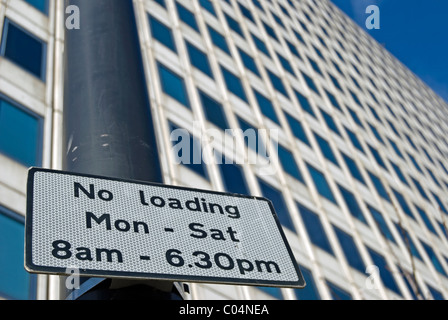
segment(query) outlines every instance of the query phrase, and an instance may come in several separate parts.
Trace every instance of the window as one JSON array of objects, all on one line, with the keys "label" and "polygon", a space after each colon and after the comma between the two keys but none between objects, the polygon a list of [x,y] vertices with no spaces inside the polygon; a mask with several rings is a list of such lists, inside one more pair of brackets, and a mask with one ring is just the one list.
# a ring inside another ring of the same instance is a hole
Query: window
[{"label": "window", "polygon": [[357,114],[352,108],[348,107],[347,108],[347,109],[349,112],[352,118],[357,125],[364,129],[364,127],[361,120],[358,116]]},{"label": "window", "polygon": [[307,75],[304,73],[302,73],[303,77],[304,77],[305,81],[310,89],[312,89],[315,93],[319,95],[319,92],[312,78]]},{"label": "window", "polygon": [[436,271],[443,275],[443,276],[448,277],[436,254],[432,248],[427,244],[421,240],[420,241],[424,248]]},{"label": "window", "polygon": [[228,26],[234,31],[240,35],[240,36],[244,38],[244,36],[239,24],[237,21],[225,13],[224,13]]},{"label": "window", "polygon": [[420,181],[418,181],[412,177],[411,178],[411,179],[413,182],[415,186],[418,190],[422,196],[424,198],[429,201],[430,201],[426,193],[423,188],[419,182]]},{"label": "window", "polygon": [[353,193],[343,187],[339,185],[338,186],[338,187],[351,214],[353,216],[365,224],[367,224],[367,222],[357,201]]},{"label": "window", "polygon": [[368,206],[368,207],[375,221],[377,226],[380,230],[381,234],[387,239],[391,241],[396,244],[396,242],[390,230],[387,225],[386,221],[385,221],[383,216],[380,212],[369,205]]},{"label": "window", "polygon": [[295,232],[295,230],[285,202],[281,192],[258,178],[258,182],[263,196],[267,198],[272,201],[274,207],[279,219],[280,223],[285,227]]},{"label": "window", "polygon": [[341,107],[337,101],[334,95],[328,91],[326,89],[325,92],[333,106],[337,108],[338,110],[342,112],[342,108]]},{"label": "window", "polygon": [[438,236],[436,231],[428,216],[424,210],[418,206],[415,205],[415,207],[420,215],[425,224],[429,231],[431,231],[434,235]]},{"label": "window", "polygon": [[207,25],[208,31],[210,35],[212,41],[215,46],[216,46],[226,53],[230,55],[230,51],[227,44],[225,37],[223,36],[217,31],[211,27]]},{"label": "window", "polygon": [[277,54],[279,60],[283,67],[285,71],[289,72],[291,75],[295,76],[294,72],[291,65],[288,60],[278,53]]},{"label": "window", "polygon": [[171,29],[155,18],[149,15],[148,14],[149,17],[151,32],[152,37],[156,39],[164,45],[173,51],[177,53],[177,51],[175,43]]},{"label": "window", "polygon": [[307,163],[307,166],[311,176],[318,191],[320,195],[324,196],[326,198],[334,203],[336,203],[336,201],[325,177],[324,174],[312,166]]},{"label": "window", "polygon": [[397,230],[401,237],[408,253],[409,251],[413,256],[422,261],[423,261],[421,256],[410,235],[407,230],[403,228],[400,224],[396,223],[394,223]]},{"label": "window", "polygon": [[300,104],[300,106],[302,109],[310,114],[314,117],[316,117],[316,116],[310,103],[308,99],[300,93],[295,90],[294,91],[294,92]]},{"label": "window", "polygon": [[264,53],[267,57],[270,57],[270,55],[268,50],[264,42],[259,38],[253,34],[251,33],[252,38],[258,50],[259,50]]},{"label": "window", "polygon": [[345,127],[345,129],[351,141],[354,146],[355,147],[363,153],[365,153],[360,141],[354,132]]},{"label": "window", "polygon": [[338,286],[331,282],[327,280],[326,283],[330,291],[333,300],[352,300],[352,298],[351,294],[346,291],[342,289]]},{"label": "window", "polygon": [[360,182],[364,184],[365,184],[365,181],[363,177],[361,172],[353,159],[346,155],[347,154],[342,153],[342,156],[353,178],[357,179]]},{"label": "window", "polygon": [[374,157],[378,165],[382,167],[387,171],[387,169],[386,165],[381,157],[379,153],[375,148],[368,144],[369,149]]},{"label": "window", "polygon": [[22,28],[12,22],[6,18],[4,24],[2,40],[0,47],[0,54],[17,65],[43,81],[45,81],[46,57],[46,44],[41,40]]},{"label": "window", "polygon": [[382,281],[385,286],[399,295],[401,295],[401,293],[396,283],[391,270],[386,261],[384,257],[375,251],[369,248],[367,248],[373,262],[379,269],[379,274]]},{"label": "window", "polygon": [[223,178],[223,182],[225,190],[229,192],[240,194],[249,194],[249,191],[246,180],[245,181],[243,170],[241,166],[231,163],[225,163],[225,156],[220,155],[221,158],[217,160],[221,160],[220,164],[218,164],[219,169]]},{"label": "window", "polygon": [[163,65],[158,63],[159,74],[163,92],[170,96],[181,103],[186,107],[190,108],[189,100],[184,81],[181,77],[176,74]]},{"label": "window", "polygon": [[24,0],[40,11],[45,14],[48,14],[48,0]]},{"label": "window", "polygon": [[28,167],[35,166],[40,166],[42,161],[42,150],[43,120],[27,111],[24,108],[17,105],[10,100],[0,95],[0,152]]},{"label": "window", "polygon": [[356,245],[352,237],[348,234],[337,227],[333,226],[334,230],[343,250],[345,256],[350,266],[354,268],[364,274],[366,269],[365,263],[363,261],[360,255]]},{"label": "window", "polygon": [[278,76],[273,73],[268,69],[266,69],[271,82],[274,88],[281,93],[286,97],[289,97],[287,93],[286,89],[283,84],[282,81]]},{"label": "window", "polygon": [[446,300],[441,292],[437,290],[431,286],[427,284],[427,286],[434,300]]},{"label": "window", "polygon": [[23,253],[24,247],[24,219],[18,215],[4,208],[0,207],[0,292],[0,297],[8,299],[26,300],[35,298],[35,277],[26,272],[24,268],[24,257]]},{"label": "window", "polygon": [[239,125],[243,132],[245,144],[260,155],[266,157],[267,157],[267,151],[259,134],[257,130],[253,127],[246,121],[237,116],[237,118]]},{"label": "window", "polygon": [[263,21],[262,22],[262,23],[268,35],[270,35],[274,40],[278,41],[278,39],[273,28],[268,25]]},{"label": "window", "polygon": [[411,210],[411,209],[404,198],[403,195],[394,189],[392,189],[393,192],[401,207],[404,213],[410,217],[411,218],[415,220],[415,218]]},{"label": "window", "polygon": [[431,192],[431,193],[436,201],[438,205],[438,209],[442,211],[446,214],[448,215],[448,212],[446,208],[439,197],[433,192]]},{"label": "window", "polygon": [[199,91],[200,98],[203,106],[205,115],[208,120],[224,131],[229,128],[224,111],[222,105],[200,90]]},{"label": "window", "polygon": [[154,1],[162,6],[162,7],[166,8],[166,5],[165,0],[156,0]]},{"label": "window", "polygon": [[256,90],[254,89],[255,96],[257,100],[259,106],[263,114],[273,121],[274,122],[278,124],[280,124],[273,105],[272,104],[270,100]]},{"label": "window", "polygon": [[300,172],[292,153],[288,150],[280,145],[278,145],[278,156],[281,164],[284,171],[293,177],[302,182],[303,182],[303,178]]},{"label": "window", "polygon": [[312,243],[329,253],[333,255],[333,251],[329,242],[325,231],[321,223],[319,216],[315,213],[298,203],[296,203],[302,217],[304,223],[308,232],[309,237]]},{"label": "window", "polygon": [[320,300],[321,298],[318,290],[313,276],[310,270],[309,269],[302,266],[300,266],[300,269],[304,278],[306,282],[306,284],[305,288],[301,289],[294,289],[294,292],[298,300]]},{"label": "window", "polygon": [[254,73],[255,75],[260,76],[259,72],[254,59],[252,57],[242,50],[238,48],[238,51],[245,67]]},{"label": "window", "polygon": [[314,134],[314,135],[318,144],[320,148],[322,153],[325,157],[326,158],[333,163],[338,166],[339,165],[335,156],[333,152],[329,143],[323,138],[319,135],[315,133]]},{"label": "window", "polygon": [[243,100],[243,101],[248,102],[243,86],[239,78],[236,76],[231,72],[222,66],[221,67],[221,68],[227,88],[228,90]]},{"label": "window", "polygon": [[216,16],[216,13],[213,4],[210,0],[199,0],[200,5],[209,12],[213,15]]},{"label": "window", "polygon": [[391,202],[391,200],[387,191],[379,178],[370,172],[368,171],[369,176],[375,187],[380,196],[386,200],[390,202]]},{"label": "window", "polygon": [[200,50],[195,46],[190,43],[191,42],[186,41],[186,45],[189,57],[191,64],[213,79],[213,75],[210,66],[209,61],[207,55]]},{"label": "window", "polygon": [[170,138],[173,144],[172,150],[173,150],[175,159],[175,163],[184,165],[191,170],[200,175],[206,179],[208,179],[208,173],[206,163],[202,161],[202,153],[201,142],[186,130],[178,127],[174,123],[169,123],[170,127]]},{"label": "window", "polygon": [[254,22],[254,18],[253,18],[252,14],[249,9],[248,10],[245,6],[241,5],[238,1],[238,5],[243,15],[251,21]]},{"label": "window", "polygon": [[397,166],[394,162],[390,161],[391,164],[398,177],[402,182],[408,186],[409,186],[409,184],[404,175],[399,166]]},{"label": "window", "polygon": [[260,290],[266,293],[279,300],[283,299],[283,296],[280,288],[276,287],[256,287]]},{"label": "window", "polygon": [[180,19],[185,23],[198,32],[199,32],[199,30],[194,14],[182,5],[180,3],[176,2],[176,6],[178,13]]},{"label": "window", "polygon": [[333,118],[330,114],[325,111],[321,109],[322,110],[320,110],[324,119],[324,120],[329,128],[331,130],[337,134],[340,135],[340,132]]},{"label": "window", "polygon": [[309,146],[310,146],[310,144],[306,134],[299,120],[298,120],[292,116],[288,113],[285,112],[285,115],[292,132],[294,136]]}]

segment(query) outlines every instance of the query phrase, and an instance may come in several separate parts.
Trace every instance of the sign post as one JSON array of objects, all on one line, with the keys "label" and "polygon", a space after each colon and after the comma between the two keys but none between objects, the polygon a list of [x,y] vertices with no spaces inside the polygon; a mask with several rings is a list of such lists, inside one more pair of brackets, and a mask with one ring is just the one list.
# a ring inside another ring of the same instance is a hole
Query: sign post
[{"label": "sign post", "polygon": [[264,198],[135,181],[35,168],[31,168],[28,175],[25,266],[30,273],[69,274],[67,270],[77,268],[81,275],[97,277],[142,279],[303,288],[305,282],[283,232],[271,202]]}]

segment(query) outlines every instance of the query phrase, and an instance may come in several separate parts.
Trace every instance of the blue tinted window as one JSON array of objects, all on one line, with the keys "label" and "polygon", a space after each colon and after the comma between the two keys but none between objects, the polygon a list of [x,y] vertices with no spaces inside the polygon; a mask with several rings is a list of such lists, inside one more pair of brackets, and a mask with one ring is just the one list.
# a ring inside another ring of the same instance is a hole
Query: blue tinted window
[{"label": "blue tinted window", "polygon": [[369,145],[368,144],[369,149],[374,157],[379,166],[383,167],[387,172],[387,169],[386,165],[383,160],[379,153],[376,149]]},{"label": "blue tinted window", "polygon": [[42,121],[37,117],[28,112],[23,108],[16,106],[10,101],[0,96],[0,152],[6,155],[28,167],[41,165],[42,131]]},{"label": "blue tinted window", "polygon": [[319,135],[315,133],[315,135],[314,133],[317,142],[322,152],[325,157],[326,158],[335,164],[338,165],[337,159],[336,158],[333,152],[329,143],[323,138]]},{"label": "blue tinted window", "polygon": [[254,73],[255,75],[260,76],[259,72],[254,59],[249,55],[242,50],[238,48],[238,51],[245,67]]},{"label": "blue tinted window", "polygon": [[351,158],[343,153],[342,152],[342,156],[352,176],[359,181],[364,184],[365,184],[365,181],[355,161]]},{"label": "blue tinted window", "polygon": [[222,50],[226,53],[230,55],[230,53],[225,37],[211,27],[207,25],[210,36],[214,45],[221,49]]},{"label": "blue tinted window", "polygon": [[207,120],[208,120],[220,128],[224,131],[229,128],[224,111],[222,105],[213,99],[203,92],[199,90],[200,99],[203,106],[204,110]]},{"label": "blue tinted window", "polygon": [[267,151],[263,143],[263,142],[258,133],[258,131],[247,122],[239,117],[237,117],[238,122],[240,127],[243,132],[245,144],[260,155],[265,156],[267,156]]},{"label": "blue tinted window", "polygon": [[208,58],[206,54],[200,50],[198,48],[187,41],[186,40],[186,45],[188,52],[189,57],[191,64],[213,79],[213,75],[210,66]]},{"label": "blue tinted window", "polygon": [[408,186],[409,186],[409,184],[401,170],[399,166],[398,166],[394,163],[391,160],[390,162],[391,164],[398,177],[402,182]]},{"label": "blue tinted window", "polygon": [[248,10],[245,6],[241,5],[238,1],[238,5],[243,15],[251,21],[254,22],[254,18],[253,18],[252,14],[249,9]]},{"label": "blue tinted window", "polygon": [[350,212],[352,216],[353,216],[362,222],[366,224],[367,224],[367,222],[357,201],[353,193],[339,185],[338,184],[339,189]]},{"label": "blue tinted window", "polygon": [[410,217],[415,220],[415,218],[411,210],[411,209],[404,198],[402,194],[397,191],[393,189],[392,190],[401,207],[404,213]]},{"label": "blue tinted window", "polygon": [[257,288],[274,297],[279,300],[283,299],[283,296],[280,288],[276,287],[257,287]]},{"label": "blue tinted window", "polygon": [[390,139],[388,139],[388,140],[392,146],[395,151],[395,152],[400,158],[404,159],[403,155],[399,149],[395,142]]},{"label": "blue tinted window", "polygon": [[430,201],[426,193],[421,185],[417,180],[412,177],[411,178],[411,179],[418,190],[422,196],[423,197],[427,200]]},{"label": "blue tinted window", "polygon": [[330,130],[331,130],[337,134],[340,135],[340,132],[332,116],[323,110],[321,110],[322,115],[326,123]]},{"label": "blue tinted window", "polygon": [[165,0],[155,0],[155,2],[156,2],[165,8],[166,8],[166,5]]},{"label": "blue tinted window", "polygon": [[304,77],[305,81],[310,89],[312,89],[315,93],[319,94],[319,92],[312,78],[307,75],[304,73],[302,73],[303,77]]},{"label": "blue tinted window", "polygon": [[167,47],[171,49],[172,51],[177,52],[176,46],[175,43],[171,29],[165,25],[155,18],[149,15],[150,26],[151,30],[152,37],[156,39]]},{"label": "blue tinted window", "polygon": [[375,127],[369,123],[369,126],[375,136],[380,143],[384,144],[384,142],[381,136],[377,130],[376,127]]},{"label": "blue tinted window", "polygon": [[375,251],[369,248],[367,248],[373,262],[379,269],[379,274],[382,281],[385,286],[389,289],[400,295],[401,295],[401,293],[398,287],[392,274],[391,270],[383,256],[378,253]]},{"label": "blue tinted window", "polygon": [[185,23],[195,30],[199,32],[199,29],[194,14],[182,5],[180,3],[176,2],[176,6],[179,16],[180,19]]},{"label": "blue tinted window", "polygon": [[258,49],[259,50],[265,54],[266,56],[270,57],[269,51],[268,50],[264,42],[259,38],[253,34],[251,32],[251,35],[255,44]]},{"label": "blue tinted window", "polygon": [[356,113],[352,108],[348,107],[347,108],[347,109],[349,112],[352,118],[355,122],[356,124],[362,128],[364,128],[364,127],[360,119]]},{"label": "blue tinted window", "polygon": [[247,98],[244,89],[240,80],[240,79],[231,72],[225,68],[221,66],[221,68],[227,88],[228,90],[240,98],[244,101],[247,102]]},{"label": "blue tinted window", "polygon": [[316,117],[312,107],[307,98],[300,93],[295,90],[294,91],[294,92],[300,104],[301,108],[310,114],[314,117]]},{"label": "blue tinted window", "polygon": [[283,84],[281,79],[276,75],[270,71],[271,70],[266,69],[271,82],[274,88],[281,93],[286,97],[288,97],[288,95],[286,89]]},{"label": "blue tinted window", "polygon": [[379,178],[370,172],[368,171],[369,176],[375,187],[380,196],[386,200],[390,202],[391,202],[391,200],[387,191]]},{"label": "blue tinted window", "polygon": [[356,134],[352,131],[345,127],[345,129],[353,145],[359,150],[364,153],[364,150]]},{"label": "blue tinted window", "polygon": [[279,159],[284,171],[298,180],[303,182],[303,179],[292,153],[288,150],[280,145],[278,145],[278,153]]},{"label": "blue tinted window", "polygon": [[427,244],[424,242],[420,240],[420,241],[424,248],[432,263],[434,267],[437,271],[438,272],[446,277],[448,277],[448,276],[445,271],[436,254],[432,248]]},{"label": "blue tinted window", "polygon": [[274,107],[269,99],[267,98],[256,90],[254,90],[255,96],[257,100],[259,106],[263,114],[276,123],[279,124],[279,121],[274,109]]},{"label": "blue tinted window", "polygon": [[286,118],[290,127],[292,132],[296,138],[300,139],[303,142],[308,145],[310,145],[309,141],[305,132],[300,122],[295,118],[289,114],[285,113]]},{"label": "blue tinted window", "polygon": [[237,33],[242,37],[244,38],[244,36],[239,24],[237,21],[225,13],[224,13],[227,23],[231,29]]},{"label": "blue tinted window", "polygon": [[221,158],[220,164],[218,164],[221,174],[223,178],[223,183],[226,191],[234,193],[243,194],[249,194],[249,190],[244,175],[242,167],[238,165],[231,163],[225,163],[225,156],[220,156]]},{"label": "blue tinted window", "polygon": [[20,27],[16,25],[6,18],[5,20],[2,40],[0,50],[1,55],[5,57],[30,73],[42,80],[45,81],[46,53],[46,44],[42,41]]},{"label": "blue tinted window", "polygon": [[305,280],[306,284],[305,288],[301,289],[294,289],[294,292],[298,300],[320,300],[321,298],[318,290],[313,276],[310,270],[300,265],[300,269]]},{"label": "blue tinted window", "polygon": [[377,210],[370,206],[368,206],[369,209],[380,231],[385,238],[388,239],[394,243],[396,243],[396,242],[390,230],[387,225],[386,221],[384,219],[383,215]]},{"label": "blue tinted window", "polygon": [[292,54],[296,56],[297,58],[301,59],[301,57],[298,51],[297,52],[297,48],[289,41],[285,39],[285,41],[290,50]]},{"label": "blue tinted window", "polygon": [[24,0],[27,2],[37,9],[46,14],[48,13],[48,0]]},{"label": "blue tinted window", "polygon": [[216,13],[213,4],[210,0],[199,0],[200,5],[205,9],[215,16],[216,16]]},{"label": "blue tinted window", "polygon": [[319,193],[320,194],[326,198],[334,203],[336,203],[336,201],[329,186],[324,174],[312,166],[308,164],[307,165],[308,169],[310,173],[316,187]]},{"label": "blue tinted window", "polygon": [[437,290],[431,286],[427,284],[427,286],[434,300],[446,300],[440,291]]},{"label": "blue tinted window", "polygon": [[0,207],[0,293],[0,297],[11,299],[25,300],[34,298],[34,293],[31,289],[34,279],[24,268],[24,225],[22,219],[17,215],[5,209]]},{"label": "blue tinted window", "polygon": [[273,28],[268,25],[263,21],[262,22],[262,23],[268,35],[270,35],[274,40],[278,41],[278,39]]},{"label": "blue tinted window", "polygon": [[332,95],[329,91],[325,90],[325,92],[329,99],[333,105],[335,107],[342,112],[342,108],[341,107],[333,94]]},{"label": "blue tinted window", "polygon": [[175,159],[175,163],[184,165],[191,170],[195,172],[208,180],[208,174],[205,162],[202,161],[202,153],[201,142],[191,134],[185,129],[181,129],[172,123],[170,123],[170,138],[173,145],[172,151],[173,150]]},{"label": "blue tinted window", "polygon": [[303,206],[297,203],[298,208],[302,217],[304,223],[308,232],[309,237],[312,243],[316,245],[322,249],[333,255],[333,251],[329,242],[325,231],[321,223],[319,216],[315,213]]},{"label": "blue tinted window", "polygon": [[306,44],[304,40],[304,39],[301,34],[300,34],[295,30],[293,29],[294,34],[297,39],[301,42],[306,45]]},{"label": "blue tinted window", "polygon": [[430,231],[434,234],[437,235],[437,233],[434,227],[426,213],[423,209],[418,206],[415,206],[421,217],[428,229]]},{"label": "blue tinted window", "polygon": [[335,232],[343,250],[345,256],[350,266],[356,269],[362,273],[364,273],[366,269],[365,263],[363,261],[360,255],[356,245],[352,237],[348,234],[337,227],[333,226]]},{"label": "blue tinted window", "polygon": [[338,286],[327,280],[326,282],[331,294],[333,300],[352,300],[352,297],[350,293],[342,289]]},{"label": "blue tinted window", "polygon": [[311,65],[315,72],[321,75],[323,75],[322,71],[321,70],[316,62],[316,61],[309,57],[308,58],[308,59]]},{"label": "blue tinted window", "polygon": [[448,212],[446,208],[439,197],[433,192],[431,192],[431,193],[436,201],[438,205],[438,208],[444,212],[444,213],[448,215]]},{"label": "blue tinted window", "polygon": [[407,251],[409,252],[410,251],[413,256],[422,261],[423,261],[421,256],[419,252],[407,230],[406,230],[400,225],[396,223],[395,222],[395,226],[403,241]]},{"label": "blue tinted window", "polygon": [[280,191],[271,186],[260,179],[258,181],[263,196],[267,198],[272,201],[274,207],[279,219],[280,223],[285,227],[295,232],[295,230],[284,199]]},{"label": "blue tinted window", "polygon": [[278,53],[277,54],[277,55],[284,69],[284,70],[288,72],[294,76],[295,76],[294,72],[291,65],[288,60],[283,57],[283,56]]},{"label": "blue tinted window", "polygon": [[187,107],[190,108],[188,96],[184,82],[182,78],[170,70],[166,67],[159,63],[158,65],[159,74],[163,92],[164,92],[172,97]]}]

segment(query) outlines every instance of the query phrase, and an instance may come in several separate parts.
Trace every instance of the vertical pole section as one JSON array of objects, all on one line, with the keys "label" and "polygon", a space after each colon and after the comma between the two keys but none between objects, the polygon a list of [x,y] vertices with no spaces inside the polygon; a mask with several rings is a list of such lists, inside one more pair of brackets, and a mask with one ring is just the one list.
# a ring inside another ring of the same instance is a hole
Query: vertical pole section
[{"label": "vertical pole section", "polygon": [[[64,170],[81,173],[120,178],[162,183],[162,179],[153,123],[148,97],[132,0],[66,0],[66,7],[73,5],[79,8],[80,18],[79,29],[65,29],[65,45],[64,114],[64,140],[66,144]],[[117,289],[117,280],[105,279],[79,298],[100,299],[114,299],[143,298],[172,299],[172,291],[172,282],[162,283],[169,290],[158,290],[153,282],[149,286],[143,282],[126,283],[125,288]],[[93,281],[81,281],[87,285]],[[71,292],[72,297],[80,296]],[[85,292],[86,287],[80,291]]]}]

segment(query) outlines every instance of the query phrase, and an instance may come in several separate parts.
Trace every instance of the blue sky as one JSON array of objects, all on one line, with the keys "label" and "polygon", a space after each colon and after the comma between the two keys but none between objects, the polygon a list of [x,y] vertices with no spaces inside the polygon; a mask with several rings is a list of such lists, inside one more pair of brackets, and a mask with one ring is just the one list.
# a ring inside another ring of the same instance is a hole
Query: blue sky
[{"label": "blue sky", "polygon": [[[335,4],[396,57],[448,103],[448,0],[330,0]],[[365,26],[365,21],[370,14],[364,12],[369,5],[377,5],[380,11],[380,29],[368,30]]]}]

